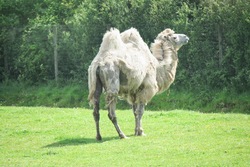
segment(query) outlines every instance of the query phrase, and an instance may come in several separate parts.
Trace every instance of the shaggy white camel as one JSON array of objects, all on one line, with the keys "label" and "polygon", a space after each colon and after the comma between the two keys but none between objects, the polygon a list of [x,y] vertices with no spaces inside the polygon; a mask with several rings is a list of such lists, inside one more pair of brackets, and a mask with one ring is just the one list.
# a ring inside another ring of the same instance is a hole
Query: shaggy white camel
[{"label": "shaggy white camel", "polygon": [[144,106],[150,101],[153,96],[166,90],[174,82],[178,60],[177,52],[180,47],[188,42],[189,38],[183,34],[176,34],[170,29],[166,29],[159,34],[151,46],[151,51],[141,37],[139,33],[136,29],[132,28],[121,33],[116,29],[112,29],[105,34],[97,56],[94,59],[88,69],[88,76],[89,94],[88,98],[90,102],[94,107],[93,115],[96,123],[96,140],[102,140],[99,127],[99,118],[100,120],[99,108],[100,96],[103,90],[106,92],[106,101],[108,109],[108,116],[114,125],[118,133],[120,138],[127,138],[121,130],[117,122],[117,118],[115,113],[117,96],[128,101],[128,103],[132,105],[133,112],[135,117],[135,135],[139,136],[144,134],[142,127],[142,118],[144,111]]}]

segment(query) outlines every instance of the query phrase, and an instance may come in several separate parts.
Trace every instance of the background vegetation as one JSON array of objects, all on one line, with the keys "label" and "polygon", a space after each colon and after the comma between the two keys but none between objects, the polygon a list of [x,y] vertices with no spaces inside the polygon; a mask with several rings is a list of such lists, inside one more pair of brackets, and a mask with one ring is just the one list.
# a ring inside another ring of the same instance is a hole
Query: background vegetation
[{"label": "background vegetation", "polygon": [[[0,104],[3,106],[35,106],[58,107],[62,108],[69,107],[79,107],[88,109],[92,108],[89,105],[87,100],[88,92],[87,86],[80,83],[71,83],[63,84],[63,86],[57,86],[54,82],[46,84],[41,85],[36,85],[32,86],[22,83],[13,82],[9,84],[2,84],[0,91]],[[202,112],[211,113],[215,112],[226,113],[230,112],[237,113],[243,113],[250,114],[250,101],[249,92],[239,94],[226,91],[209,91],[211,92],[203,91],[179,91],[175,89],[171,89],[163,93],[154,97],[150,103],[146,106],[146,110],[151,110],[156,111],[162,110],[169,111],[167,110],[182,109]],[[131,107],[124,101],[118,101],[117,108],[120,109],[130,109]],[[106,110],[105,105],[104,95],[102,95],[101,104],[101,108]]]},{"label": "background vegetation", "polygon": [[[87,93],[87,69],[89,65],[99,48],[103,34],[111,27],[116,27],[122,31],[131,27],[137,28],[145,41],[150,44],[158,33],[169,26],[179,33],[186,33],[190,38],[190,42],[179,51],[179,64],[175,84],[170,88],[179,96],[173,101],[181,101],[184,96],[182,105],[198,101],[196,109],[211,105],[215,110],[217,106],[221,112],[237,108],[242,112],[249,112],[250,108],[250,30],[250,2],[246,0],[144,0],[126,0],[122,1],[110,0],[8,0],[0,0],[0,81],[1,94],[0,101],[3,106],[12,103],[27,105],[36,98],[41,99],[42,95],[38,95],[40,91],[34,93],[28,102],[21,95],[19,100],[11,100],[11,94],[5,90],[12,90],[14,97],[18,97],[18,92],[22,91],[28,94],[32,93],[30,86],[37,86],[32,90],[55,90],[46,103],[37,102],[38,105],[50,105],[57,104],[61,97],[68,93],[72,100],[66,99],[64,105],[73,106],[74,103],[80,103]],[[52,99],[60,87],[62,91],[59,98]],[[66,88],[73,83],[79,87]],[[185,99],[188,95],[192,102]],[[40,86],[48,84],[47,88]],[[50,84],[53,80],[57,84]],[[24,103],[18,103],[20,99]],[[240,110],[238,106],[244,106]],[[216,96],[217,91],[221,94]],[[17,90],[14,94],[13,90]]]}]

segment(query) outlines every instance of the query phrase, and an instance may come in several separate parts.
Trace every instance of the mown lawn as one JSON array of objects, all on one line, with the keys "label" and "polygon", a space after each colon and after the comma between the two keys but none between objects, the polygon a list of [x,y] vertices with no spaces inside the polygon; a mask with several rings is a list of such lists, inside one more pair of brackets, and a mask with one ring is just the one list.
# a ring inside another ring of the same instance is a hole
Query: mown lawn
[{"label": "mown lawn", "polygon": [[143,137],[134,137],[134,120],[132,112],[127,110],[118,110],[117,114],[120,125],[125,134],[131,138],[120,141],[112,124],[108,119],[106,111],[101,111],[101,131],[103,138],[102,142],[95,141],[95,126],[91,110],[75,108],[76,109],[35,107],[0,107],[0,128],[1,132],[0,137],[0,166],[4,167],[11,166],[92,166],[96,167],[101,166],[250,166],[250,116],[242,114],[207,114],[196,112],[179,110],[167,111],[146,111],[143,118],[143,126],[147,136]]}]

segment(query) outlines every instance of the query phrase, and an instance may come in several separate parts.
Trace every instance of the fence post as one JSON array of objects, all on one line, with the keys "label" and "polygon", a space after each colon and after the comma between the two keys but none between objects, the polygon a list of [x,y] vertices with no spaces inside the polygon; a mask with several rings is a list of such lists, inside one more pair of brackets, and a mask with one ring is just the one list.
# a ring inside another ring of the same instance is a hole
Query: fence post
[{"label": "fence post", "polygon": [[222,38],[222,29],[221,31],[222,28],[220,24],[217,25],[218,40],[219,55],[219,67],[223,66],[222,65],[223,57],[223,53]]},{"label": "fence post", "polygon": [[54,28],[54,33],[53,37],[54,45],[54,68],[55,80],[57,84],[58,82],[58,45],[57,41],[58,37],[57,30],[57,25],[55,25]]}]

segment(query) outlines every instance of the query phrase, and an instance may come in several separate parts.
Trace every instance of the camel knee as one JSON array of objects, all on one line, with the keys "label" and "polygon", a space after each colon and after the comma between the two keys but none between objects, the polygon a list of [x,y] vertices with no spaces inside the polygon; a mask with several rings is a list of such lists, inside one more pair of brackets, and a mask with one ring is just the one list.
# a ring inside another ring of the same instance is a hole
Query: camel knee
[{"label": "camel knee", "polygon": [[108,113],[108,115],[109,119],[113,122],[111,123],[117,123],[117,118],[115,114]]},{"label": "camel knee", "polygon": [[95,112],[93,112],[93,116],[95,121],[99,121],[100,119],[100,114]]},{"label": "camel knee", "polygon": [[93,116],[95,121],[99,121],[100,119],[99,107],[98,109],[95,108],[93,112]]},{"label": "camel knee", "polygon": [[117,92],[113,93],[107,92],[106,101],[108,108],[111,104],[112,105],[116,104],[116,99],[117,101],[116,97],[118,96],[118,93]]},{"label": "camel knee", "polygon": [[96,121],[99,121],[100,118],[99,107],[96,108],[95,106],[93,113],[93,116]]}]

